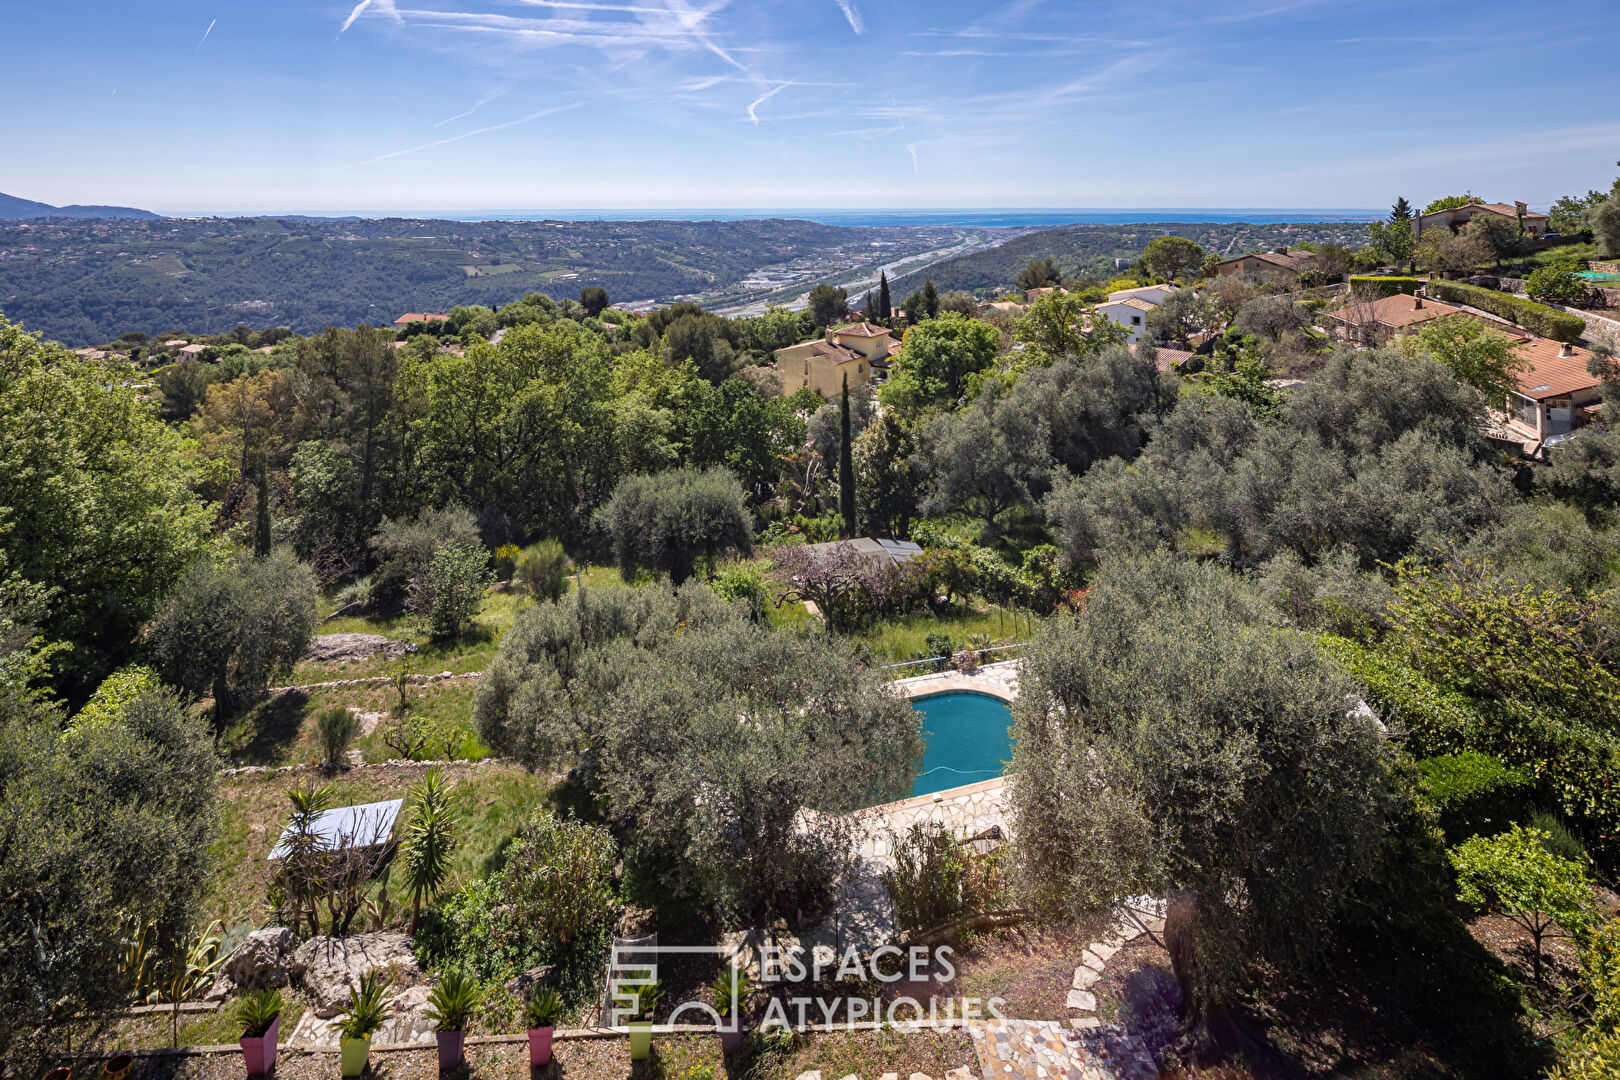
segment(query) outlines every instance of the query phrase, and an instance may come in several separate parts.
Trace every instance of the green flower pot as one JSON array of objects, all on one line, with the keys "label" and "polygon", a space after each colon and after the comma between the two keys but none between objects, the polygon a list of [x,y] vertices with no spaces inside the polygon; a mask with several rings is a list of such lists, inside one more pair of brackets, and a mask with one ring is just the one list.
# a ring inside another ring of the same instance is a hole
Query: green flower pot
[{"label": "green flower pot", "polygon": [[341,1075],[346,1078],[359,1077],[364,1073],[367,1065],[371,1041],[368,1037],[361,1039],[343,1039],[341,1045]]},{"label": "green flower pot", "polygon": [[650,1056],[652,1031],[651,1021],[633,1021],[628,1025],[631,1055],[632,1061],[646,1060]]}]

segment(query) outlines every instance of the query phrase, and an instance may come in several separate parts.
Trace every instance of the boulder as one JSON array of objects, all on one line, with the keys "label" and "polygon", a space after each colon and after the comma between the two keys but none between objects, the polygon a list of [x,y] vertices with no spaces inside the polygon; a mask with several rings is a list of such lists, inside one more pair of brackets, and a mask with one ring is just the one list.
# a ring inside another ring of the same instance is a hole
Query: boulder
[{"label": "boulder", "polygon": [[365,660],[379,655],[389,659],[396,659],[406,654],[409,649],[409,643],[390,639],[381,635],[357,633],[314,634],[303,658],[308,661],[320,661],[342,663]]},{"label": "boulder", "polygon": [[364,974],[376,970],[387,971],[393,987],[409,986],[419,981],[421,973],[414,956],[411,936],[394,932],[379,932],[339,938],[322,936],[309,939],[296,949],[293,964],[302,968],[302,984],[312,1003],[317,1016],[330,1017],[344,1010],[349,999],[351,984],[357,983]]},{"label": "boulder", "polygon": [[268,988],[286,987],[301,974],[303,969],[295,958],[299,944],[297,936],[287,927],[273,927],[254,931],[247,935],[221,967],[219,980],[228,980],[237,990],[245,992]]}]

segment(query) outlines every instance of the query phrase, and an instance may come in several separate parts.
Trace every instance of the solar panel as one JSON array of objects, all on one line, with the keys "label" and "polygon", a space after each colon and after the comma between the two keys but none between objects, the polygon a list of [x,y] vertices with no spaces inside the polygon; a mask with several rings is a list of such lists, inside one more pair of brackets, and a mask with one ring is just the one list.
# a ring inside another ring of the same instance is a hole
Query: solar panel
[{"label": "solar panel", "polygon": [[[329,850],[346,845],[351,848],[372,846],[385,842],[390,836],[404,800],[396,799],[325,810],[315,818],[311,831],[323,839],[323,849]],[[274,860],[282,858],[287,852],[291,828],[285,830],[267,858]]]}]

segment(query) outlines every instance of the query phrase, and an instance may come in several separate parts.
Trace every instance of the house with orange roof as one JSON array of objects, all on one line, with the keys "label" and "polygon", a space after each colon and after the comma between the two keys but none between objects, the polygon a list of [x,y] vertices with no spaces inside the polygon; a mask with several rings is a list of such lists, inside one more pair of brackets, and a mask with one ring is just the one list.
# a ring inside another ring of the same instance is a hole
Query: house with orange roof
[{"label": "house with orange roof", "polygon": [[1095,312],[1121,325],[1127,332],[1127,343],[1134,345],[1140,340],[1146,328],[1145,319],[1158,305],[1150,302],[1138,296],[1129,296],[1116,300],[1109,300],[1096,305]]},{"label": "house with orange roof", "polygon": [[1412,225],[1415,236],[1419,238],[1436,228],[1445,228],[1454,233],[1465,227],[1477,216],[1483,214],[1495,215],[1523,225],[1524,236],[1535,239],[1548,233],[1549,215],[1529,210],[1525,202],[1517,201],[1512,204],[1486,202],[1475,198],[1465,205],[1414,216]]},{"label": "house with orange roof", "polygon": [[1317,257],[1313,252],[1302,250],[1291,250],[1283,245],[1271,251],[1250,253],[1219,261],[1216,266],[1216,275],[1221,277],[1247,275],[1291,281],[1297,280],[1300,275],[1314,266]]},{"label": "house with orange roof", "polygon": [[413,322],[425,322],[448,321],[448,315],[441,314],[407,313],[394,320],[396,327],[402,328]]},{"label": "house with orange roof", "polygon": [[1514,345],[1513,354],[1530,365],[1516,376],[1516,386],[1507,388],[1506,410],[1502,418],[1508,431],[1523,438],[1527,452],[1536,453],[1543,445],[1554,444],[1594,419],[1601,404],[1600,380],[1588,370],[1593,355],[1587,349],[1546,338],[1529,338]]},{"label": "house with orange roof", "polygon": [[846,376],[851,387],[886,379],[896,344],[888,329],[865,321],[829,330],[824,337],[776,350],[775,364],[784,397],[802,388],[809,388],[829,399],[840,394]]},{"label": "house with orange roof", "polygon": [[1468,312],[1464,308],[1425,297],[1420,290],[1416,295],[1400,293],[1370,301],[1352,300],[1339,310],[1327,313],[1327,318],[1333,322],[1332,335],[1340,339],[1370,346],[1386,345],[1402,334],[1416,331],[1426,324],[1439,319],[1462,316],[1478,319],[1495,329],[1521,340],[1528,336],[1527,332],[1513,325]]}]

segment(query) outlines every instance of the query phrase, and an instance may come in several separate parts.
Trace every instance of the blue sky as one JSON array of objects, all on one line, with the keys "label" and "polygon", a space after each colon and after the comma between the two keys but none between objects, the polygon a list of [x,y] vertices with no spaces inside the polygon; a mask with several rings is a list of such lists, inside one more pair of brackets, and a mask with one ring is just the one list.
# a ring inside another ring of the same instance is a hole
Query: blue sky
[{"label": "blue sky", "polygon": [[190,0],[6,2],[0,15],[7,62],[0,66],[0,191],[55,203],[108,201],[165,211],[497,209],[583,207],[1372,207],[1463,191],[1544,205],[1565,192],[1609,185],[1620,157],[1620,115],[1612,75],[1620,6],[1610,0],[1393,3],[1385,0],[1156,0],[1146,3],[1033,0],[611,0]]}]

